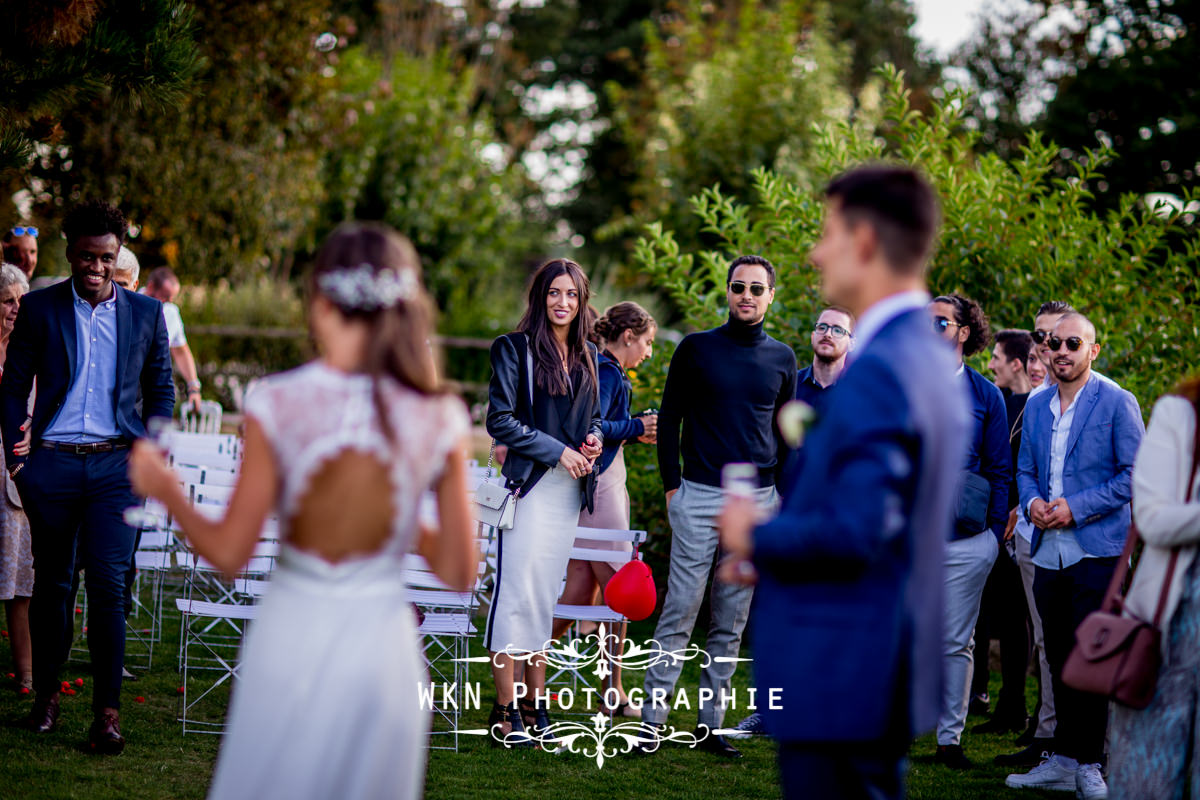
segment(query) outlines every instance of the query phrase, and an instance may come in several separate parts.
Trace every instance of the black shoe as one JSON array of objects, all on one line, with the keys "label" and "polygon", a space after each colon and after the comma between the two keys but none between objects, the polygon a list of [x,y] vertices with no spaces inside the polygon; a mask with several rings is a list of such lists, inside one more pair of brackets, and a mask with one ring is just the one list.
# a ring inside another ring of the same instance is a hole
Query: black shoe
[{"label": "black shoe", "polygon": [[986,715],[990,713],[990,698],[985,692],[984,694],[972,695],[968,707],[968,715]]},{"label": "black shoe", "polygon": [[543,746],[557,744],[557,737],[551,732],[552,724],[548,714],[548,706],[541,703],[537,703],[534,710],[534,723],[527,729],[537,742]]},{"label": "black shoe", "polygon": [[726,758],[733,759],[742,758],[742,753],[731,745],[723,736],[711,733],[711,728],[701,725],[695,729],[694,734],[699,740],[693,749],[706,752]]},{"label": "black shoe", "polygon": [[[535,744],[526,731],[521,715],[515,703],[510,703],[507,707],[495,702],[488,719],[488,728],[491,735],[491,742],[493,746],[503,745],[507,748],[516,749],[534,749]],[[504,727],[507,723],[509,730],[505,732]]]},{"label": "black shoe", "polygon": [[1026,718],[1005,718],[994,714],[989,720],[972,728],[972,733],[985,734],[1012,733],[1021,732],[1026,729],[1027,723]]},{"label": "black shoe", "polygon": [[665,730],[666,725],[659,725],[648,723],[642,723],[642,740],[634,744],[631,749],[629,754],[637,756],[651,755],[658,752],[662,743],[660,733]]},{"label": "black shoe", "polygon": [[935,752],[934,761],[938,763],[953,769],[963,770],[974,769],[974,764],[965,757],[961,745],[938,745]]},{"label": "black shoe", "polygon": [[993,762],[999,766],[1014,767],[1032,767],[1037,766],[1048,757],[1048,754],[1054,753],[1054,740],[1047,738],[1039,739],[1035,738],[1029,746],[1022,750],[1015,753],[997,755]]},{"label": "black shoe", "polygon": [[119,718],[118,712],[113,709],[106,709],[102,712],[97,714],[89,732],[89,745],[92,752],[107,755],[117,755],[121,753],[125,745],[125,740],[120,731]]},{"label": "black shoe", "polygon": [[1037,712],[1029,718],[1028,724],[1025,730],[1013,743],[1019,747],[1028,747],[1034,742],[1039,724]]},{"label": "black shoe", "polygon": [[49,695],[37,695],[25,726],[33,732],[41,734],[53,731],[57,726],[59,714],[59,694],[56,692]]}]

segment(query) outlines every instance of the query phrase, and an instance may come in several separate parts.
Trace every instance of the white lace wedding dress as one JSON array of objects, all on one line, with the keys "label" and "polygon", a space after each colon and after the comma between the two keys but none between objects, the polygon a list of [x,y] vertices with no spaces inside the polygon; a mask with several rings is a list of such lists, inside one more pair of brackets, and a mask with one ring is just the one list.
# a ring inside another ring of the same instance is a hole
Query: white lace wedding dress
[{"label": "white lace wedding dress", "polygon": [[323,463],[349,450],[370,454],[387,466],[394,510],[389,539],[376,553],[332,563],[285,542],[257,618],[246,637],[227,730],[210,793],[211,798],[420,798],[430,713],[420,708],[417,685],[426,678],[414,616],[403,585],[402,560],[414,542],[420,496],[437,479],[454,444],[469,430],[466,410],[457,398],[421,396],[389,380],[381,384],[395,439],[390,443],[379,424],[368,377],[343,373],[318,362],[269,378],[248,397],[245,412],[263,426],[281,473],[279,516],[286,529],[308,494],[317,495],[323,486],[308,483]]}]

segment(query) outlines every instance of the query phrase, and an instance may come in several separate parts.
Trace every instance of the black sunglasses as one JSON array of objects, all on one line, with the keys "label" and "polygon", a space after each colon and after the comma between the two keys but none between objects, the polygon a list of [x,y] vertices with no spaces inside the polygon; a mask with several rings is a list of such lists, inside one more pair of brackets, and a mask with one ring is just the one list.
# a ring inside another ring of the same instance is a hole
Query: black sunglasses
[{"label": "black sunglasses", "polygon": [[767,285],[757,282],[748,284],[743,281],[734,281],[729,283],[728,287],[731,293],[735,295],[740,295],[744,293],[748,287],[751,294],[755,297],[761,297],[768,289]]},{"label": "black sunglasses", "polygon": [[1050,332],[1035,329],[1032,333],[1031,337],[1036,345],[1040,345],[1044,343],[1046,339],[1050,336]]},{"label": "black sunglasses", "polygon": [[848,330],[838,325],[832,325],[822,322],[815,324],[813,331],[822,335],[828,332],[834,339],[839,339],[843,338],[849,334]]},{"label": "black sunglasses", "polygon": [[958,323],[941,316],[933,317],[932,324],[934,332],[940,334],[945,332],[949,326],[953,325],[958,327],[962,326]]},{"label": "black sunglasses", "polygon": [[1088,342],[1077,336],[1069,337],[1065,340],[1055,336],[1051,336],[1048,340],[1048,347],[1053,352],[1057,352],[1065,344],[1068,350],[1072,352],[1078,351],[1082,346],[1093,344],[1092,342]]}]

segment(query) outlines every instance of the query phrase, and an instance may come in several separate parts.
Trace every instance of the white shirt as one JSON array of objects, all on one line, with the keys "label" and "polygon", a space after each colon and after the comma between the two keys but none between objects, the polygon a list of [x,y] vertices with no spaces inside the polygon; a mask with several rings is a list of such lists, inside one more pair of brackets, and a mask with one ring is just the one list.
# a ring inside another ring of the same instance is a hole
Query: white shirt
[{"label": "white shirt", "polygon": [[854,348],[848,355],[848,362],[854,358],[855,353],[865,349],[871,339],[893,319],[903,313],[925,308],[932,298],[925,290],[909,290],[889,296],[877,302],[864,312],[857,322],[854,333]]},{"label": "white shirt", "polygon": [[178,306],[170,302],[163,302],[163,309],[164,318],[168,335],[169,345],[172,348],[183,346],[187,344],[184,328]]}]

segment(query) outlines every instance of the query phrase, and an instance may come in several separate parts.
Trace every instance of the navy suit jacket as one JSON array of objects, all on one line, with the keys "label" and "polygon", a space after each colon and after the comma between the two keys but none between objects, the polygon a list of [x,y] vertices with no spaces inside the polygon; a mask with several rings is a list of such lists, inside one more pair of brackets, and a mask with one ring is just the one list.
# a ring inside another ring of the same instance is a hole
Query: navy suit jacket
[{"label": "navy suit jacket", "polygon": [[754,561],[760,576],[752,618],[755,672],[760,702],[771,688],[783,689],[778,711],[759,703],[769,733],[785,742],[869,741],[906,736],[934,727],[941,704],[942,564],[967,446],[968,416],[966,395],[955,377],[954,355],[931,330],[924,308],[896,316],[859,352],[831,390],[823,417],[808,434],[778,516],[755,530]]},{"label": "navy suit jacket", "polygon": [[[1130,504],[1133,464],[1145,430],[1137,399],[1132,394],[1116,385],[1093,375],[1078,393],[1064,460],[1062,492],[1074,518],[1073,532],[1084,551],[1095,556],[1109,557],[1122,553],[1131,520]],[[1021,513],[1027,515],[1028,504],[1036,497],[1049,501],[1049,483],[1051,439],[1053,422],[1050,401],[1059,397],[1057,391],[1047,390],[1032,397],[1026,404],[1017,474]],[[1036,552],[1041,542],[1042,530],[1035,528],[1031,542],[1031,552]]]},{"label": "navy suit jacket", "polygon": [[[36,377],[37,395],[33,411],[32,444],[35,449],[63,403],[75,372],[77,335],[70,280],[24,295],[9,343],[0,390],[0,425],[9,465],[25,460],[12,455],[11,450],[25,435],[18,429],[27,417],[27,402]],[[145,436],[145,421],[154,416],[172,417],[175,399],[167,334],[160,301],[128,291],[114,284],[117,304],[117,374],[113,400],[117,428],[130,440]]]},{"label": "navy suit jacket", "polygon": [[[979,474],[989,482],[991,492],[987,515],[987,524],[998,540],[1002,540],[1009,513],[1009,488],[1013,473],[1007,412],[1001,390],[972,368],[964,365],[964,377],[969,387],[968,397],[972,416],[972,429],[965,468],[967,472]],[[961,531],[960,535],[977,535],[980,531]]]}]

